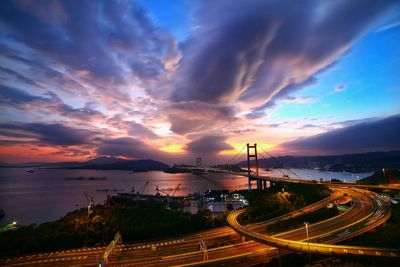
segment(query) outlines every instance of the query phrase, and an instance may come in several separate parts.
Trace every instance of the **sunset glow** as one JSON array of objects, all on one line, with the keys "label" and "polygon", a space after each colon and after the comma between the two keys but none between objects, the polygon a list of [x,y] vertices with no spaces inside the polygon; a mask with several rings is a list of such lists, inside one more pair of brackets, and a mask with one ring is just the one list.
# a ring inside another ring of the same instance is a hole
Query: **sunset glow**
[{"label": "sunset glow", "polygon": [[246,143],[255,143],[274,155],[307,155],[351,153],[400,149],[400,109],[400,50],[399,3],[395,1],[339,1],[333,5],[326,1],[299,3],[294,0],[290,7],[279,1],[117,1],[7,1],[1,3],[0,74],[0,162],[78,161],[104,156],[131,158],[152,158],[171,164],[177,162],[192,162],[197,157],[203,157],[207,163],[223,163],[239,152]]}]

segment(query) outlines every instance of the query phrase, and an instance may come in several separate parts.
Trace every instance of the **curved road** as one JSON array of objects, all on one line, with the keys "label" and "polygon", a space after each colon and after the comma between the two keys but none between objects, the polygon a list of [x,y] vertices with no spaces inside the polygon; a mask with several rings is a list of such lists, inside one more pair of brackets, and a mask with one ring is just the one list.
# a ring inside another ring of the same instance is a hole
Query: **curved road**
[{"label": "curved road", "polygon": [[[133,244],[120,246],[115,254],[111,255],[109,263],[105,266],[167,266],[178,265],[185,266],[226,264],[224,266],[246,266],[262,262],[266,262],[276,255],[278,250],[253,241],[240,242],[240,237],[230,227],[222,227],[172,239],[168,239],[152,243]],[[255,233],[264,231],[266,226],[280,220],[298,216],[318,209],[337,199],[345,192],[352,196],[356,200],[352,209],[338,216],[310,226],[309,236],[312,242],[335,243],[360,233],[361,229],[376,227],[376,220],[381,221],[388,213],[378,212],[387,204],[372,201],[370,196],[364,196],[365,192],[358,193],[349,189],[338,188],[333,195],[328,198],[301,209],[266,222],[252,225],[245,229]],[[87,248],[39,254],[10,259],[3,263],[8,266],[93,266],[97,259],[101,257],[105,247],[96,248]],[[305,229],[304,227],[277,235],[276,238],[298,240],[305,240]],[[199,250],[199,240],[204,240],[208,247],[209,260],[203,263],[203,254]],[[157,251],[151,252],[151,245],[157,245]]]},{"label": "curved road", "polygon": [[[252,242],[240,243],[240,236],[235,233],[230,227],[222,227],[171,239],[167,239],[156,242],[136,244],[125,244],[117,248],[115,253],[110,256],[110,263],[116,261],[123,263],[126,261],[140,265],[144,265],[148,263],[152,264],[165,261],[174,262],[180,262],[179,258],[187,262],[191,259],[197,261],[201,260],[203,256],[199,250],[199,239],[204,240],[208,247],[217,245],[218,247],[209,249],[210,258],[223,258],[226,253],[231,254],[237,251],[237,255],[241,255],[243,251],[253,252],[265,246]],[[28,266],[32,265],[41,266],[62,266],[67,263],[71,266],[93,266],[93,263],[98,261],[105,251],[105,247],[94,247],[88,248],[73,249],[53,252],[36,254],[6,259],[2,262],[7,266]],[[317,202],[311,204],[303,208],[267,221],[251,225],[250,229],[260,231],[264,230],[266,226],[274,223],[280,220],[292,218],[315,211],[325,206],[329,203],[337,200],[342,196],[342,192],[336,189],[332,189],[332,195]],[[155,252],[151,252],[151,248],[154,245],[159,249]]]},{"label": "curved road", "polygon": [[[391,249],[386,248],[355,246],[350,246],[323,244],[319,243],[326,237],[330,237],[327,242],[332,243],[336,243],[346,239],[363,233],[384,223],[390,216],[390,205],[369,191],[357,189],[352,189],[352,196],[355,203],[354,212],[351,212],[352,217],[346,216],[341,216],[334,220],[328,220],[315,224],[309,226],[309,234],[317,236],[307,242],[297,240],[304,238],[304,228],[287,233],[274,236],[265,235],[254,231],[239,224],[237,218],[246,211],[240,210],[233,213],[228,216],[228,224],[238,233],[260,243],[288,250],[329,255],[336,255],[340,254],[353,255],[366,255],[375,256],[400,257],[400,249],[395,248]],[[346,231],[341,233],[337,234],[338,228],[338,224],[346,224]]]}]

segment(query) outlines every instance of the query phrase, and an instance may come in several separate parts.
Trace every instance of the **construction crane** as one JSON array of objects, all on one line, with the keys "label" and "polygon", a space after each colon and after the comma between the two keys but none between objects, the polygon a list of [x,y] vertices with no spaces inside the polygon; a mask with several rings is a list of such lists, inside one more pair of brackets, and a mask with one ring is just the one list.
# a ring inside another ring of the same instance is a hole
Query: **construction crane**
[{"label": "construction crane", "polygon": [[168,197],[174,197],[175,193],[180,189],[180,185],[179,183],[175,189],[174,189],[172,194],[171,195],[162,189],[159,188],[157,184],[155,191],[156,189],[156,196],[160,196],[161,194],[161,193]]},{"label": "construction crane", "polygon": [[137,194],[143,194],[146,188],[149,183],[147,180],[146,182],[141,189],[137,191]]},{"label": "construction crane", "polygon": [[182,184],[178,184],[174,191],[173,190],[172,197],[174,197],[175,193],[180,189],[180,185]]}]

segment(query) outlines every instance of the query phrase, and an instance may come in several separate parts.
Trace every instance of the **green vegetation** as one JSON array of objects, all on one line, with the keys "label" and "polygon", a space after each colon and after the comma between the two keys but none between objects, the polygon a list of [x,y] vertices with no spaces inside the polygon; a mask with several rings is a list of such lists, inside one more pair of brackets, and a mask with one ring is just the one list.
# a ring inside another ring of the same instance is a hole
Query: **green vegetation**
[{"label": "green vegetation", "polygon": [[249,200],[250,206],[246,214],[240,217],[239,221],[243,224],[268,220],[300,208],[322,199],[330,195],[332,191],[318,184],[304,184],[282,183],[275,183],[275,185],[270,188],[265,192],[255,191],[250,192],[246,191],[240,192],[242,194]]},{"label": "green vegetation", "polygon": [[394,183],[398,183],[400,180],[400,171],[398,170],[385,170],[385,174],[381,169],[380,171],[376,172],[372,175],[368,177],[358,180],[357,183],[364,184],[373,184],[371,185],[381,184]]},{"label": "green vegetation", "polygon": [[[112,240],[116,232],[120,231],[124,242],[133,242],[154,239],[164,238],[167,236],[183,234],[225,225],[226,218],[224,215],[214,218],[209,210],[201,210],[196,214],[185,213],[180,210],[178,205],[170,205],[168,210],[163,203],[152,201],[141,201],[119,200],[112,205],[103,206],[99,205],[95,206],[89,217],[88,234],[88,238],[87,242],[88,246],[99,245],[103,243],[107,243]],[[42,224],[37,227],[33,226],[22,227],[16,230],[10,231],[0,234],[0,256],[10,256],[38,252],[78,247],[82,247],[85,242],[85,238],[87,223],[87,209],[72,212],[57,221]]]},{"label": "green vegetation", "polygon": [[[202,209],[196,214],[182,212],[181,205],[172,203],[168,205],[155,201],[134,201],[127,199],[111,199],[106,206],[98,205],[93,208],[93,212],[89,216],[89,225],[88,220],[87,210],[83,209],[72,212],[57,221],[42,224],[37,227],[33,225],[6,232],[0,234],[0,256],[14,256],[24,254],[62,249],[82,247],[85,243],[86,229],[88,233],[87,246],[107,244],[113,237],[116,232],[120,231],[124,242],[135,242],[147,240],[164,238],[168,236],[179,235],[226,225],[226,213],[214,218],[208,209]],[[330,191],[318,184],[313,185],[274,183],[276,184],[265,192],[255,190],[251,192],[246,191],[240,191],[250,202],[251,206],[248,215],[243,218],[249,222],[271,219],[275,217],[317,201],[329,195]],[[217,246],[231,242],[223,238],[211,246]]]}]

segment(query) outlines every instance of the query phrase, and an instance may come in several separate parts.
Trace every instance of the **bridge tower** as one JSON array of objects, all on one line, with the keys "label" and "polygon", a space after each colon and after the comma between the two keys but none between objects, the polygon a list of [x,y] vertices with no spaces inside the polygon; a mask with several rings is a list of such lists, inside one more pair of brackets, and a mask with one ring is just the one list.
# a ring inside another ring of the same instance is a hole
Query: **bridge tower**
[{"label": "bridge tower", "polygon": [[[256,175],[258,178],[258,166],[259,168],[258,162],[257,149],[257,145],[255,142],[254,145],[249,145],[251,144],[247,143],[247,159],[248,177],[248,190],[251,191],[251,183],[252,177],[251,172],[251,168],[250,164],[251,158],[255,158]],[[258,187],[258,180],[257,182],[257,189]],[[251,152],[252,149],[252,154]]]},{"label": "bridge tower", "polygon": [[[257,144],[255,143],[251,146],[248,142],[247,145],[247,157],[248,177],[248,190],[251,191],[251,181],[256,179],[257,183],[257,189],[260,190],[265,190],[267,189],[267,185],[266,180],[259,177],[259,166],[257,150]],[[256,175],[254,177],[251,173],[251,169],[250,162],[252,158],[254,158],[256,171],[255,172]]]}]

